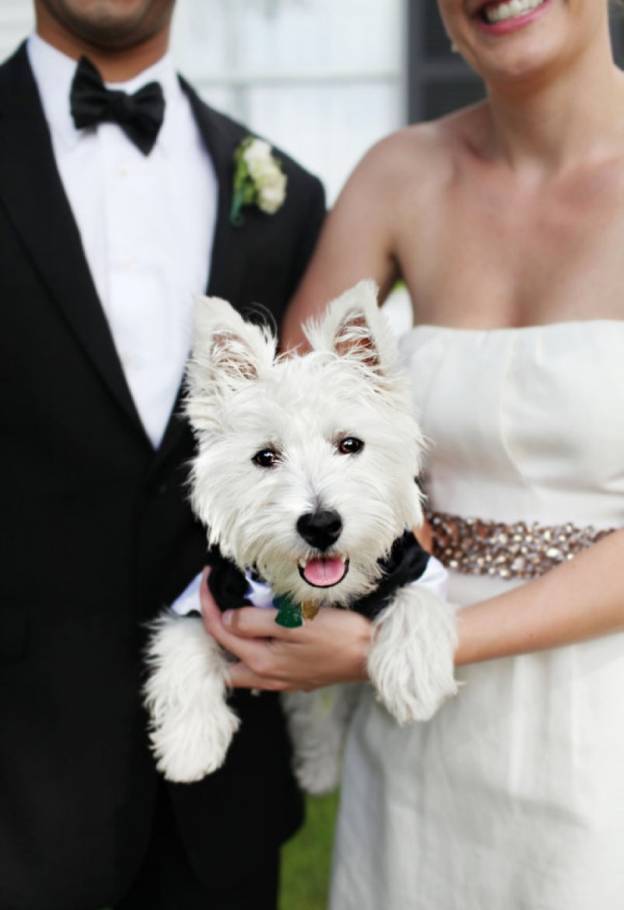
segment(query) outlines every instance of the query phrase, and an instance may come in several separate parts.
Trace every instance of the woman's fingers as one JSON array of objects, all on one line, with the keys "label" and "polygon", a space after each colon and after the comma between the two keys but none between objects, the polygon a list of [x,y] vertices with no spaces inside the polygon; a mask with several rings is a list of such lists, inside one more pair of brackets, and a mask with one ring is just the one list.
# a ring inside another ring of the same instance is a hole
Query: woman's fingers
[{"label": "woman's fingers", "polygon": [[279,639],[287,641],[297,641],[304,632],[305,626],[293,628],[288,628],[276,623],[277,610],[269,608],[243,607],[239,609],[229,610],[222,614],[222,622],[231,633],[246,638],[262,638]]},{"label": "woman's fingers", "polygon": [[258,674],[252,670],[245,664],[241,662],[237,662],[230,665],[228,669],[228,685],[233,688],[242,688],[275,691],[283,691],[288,687],[285,682],[278,679],[272,679]]},{"label": "woman's fingers", "polygon": [[210,592],[207,582],[210,572],[210,567],[205,567],[202,574],[202,578],[200,584],[200,600],[202,619],[207,632],[212,635],[213,634],[211,626],[215,625],[220,613],[219,609]]},{"label": "woman's fingers", "polygon": [[298,628],[285,628],[275,623],[275,610],[255,608],[243,608],[222,614],[208,590],[205,572],[200,589],[203,620],[206,630],[227,651],[239,660],[230,667],[231,686],[274,690],[311,689],[334,682],[366,679],[366,661],[372,634],[372,625],[363,617],[350,611],[332,608],[323,608],[315,619]]},{"label": "woman's fingers", "polygon": [[239,609],[226,611],[222,616],[223,623],[231,633],[246,638],[273,638],[279,635],[281,628],[275,621],[277,613],[276,609],[265,608],[243,607]]},{"label": "woman's fingers", "polygon": [[263,658],[265,643],[244,638],[229,631],[222,621],[222,615],[208,588],[207,583],[208,572],[204,571],[200,587],[200,599],[204,626],[207,632],[226,650],[240,660],[253,667],[264,666]]},{"label": "woman's fingers", "polygon": [[413,531],[414,535],[423,549],[429,553],[433,553],[433,535],[431,525],[426,519],[419,528],[414,528]]}]

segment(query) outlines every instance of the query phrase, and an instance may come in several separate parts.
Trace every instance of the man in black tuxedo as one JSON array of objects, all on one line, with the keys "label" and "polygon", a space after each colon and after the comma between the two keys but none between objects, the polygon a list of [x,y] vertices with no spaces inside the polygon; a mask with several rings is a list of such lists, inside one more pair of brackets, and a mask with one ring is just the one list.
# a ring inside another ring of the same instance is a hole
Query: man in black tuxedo
[{"label": "man in black tuxedo", "polygon": [[[243,309],[258,301],[279,320],[309,258],[325,211],[320,183],[279,152],[287,180],[286,199],[274,215],[247,206],[241,226],[231,224],[233,155],[248,131],[206,106],[186,83],[168,79],[166,50],[174,0],[35,0],[37,34],[0,68],[0,365],[2,562],[0,584],[0,910],[96,910],[104,906],[177,910],[275,907],[279,845],[300,823],[300,801],[289,769],[289,747],[278,702],[273,694],[234,696],[243,722],[223,769],[195,785],[166,785],[157,777],[149,751],[140,696],[142,647],[145,623],[179,596],[206,561],[205,533],[190,513],[184,484],[194,441],[179,406],[191,295],[206,289]],[[127,95],[104,96],[96,69],[105,81],[124,84]],[[104,112],[101,122],[88,119],[94,108]]]}]

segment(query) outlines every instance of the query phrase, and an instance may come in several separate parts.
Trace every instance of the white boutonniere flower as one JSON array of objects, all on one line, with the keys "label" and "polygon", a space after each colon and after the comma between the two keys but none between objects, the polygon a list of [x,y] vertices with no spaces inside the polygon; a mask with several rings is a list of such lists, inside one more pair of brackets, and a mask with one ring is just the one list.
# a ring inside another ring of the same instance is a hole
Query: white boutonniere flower
[{"label": "white boutonniere flower", "polygon": [[245,138],[237,148],[234,154],[234,170],[233,193],[230,215],[230,222],[236,227],[243,223],[242,209],[249,205],[254,205],[267,214],[273,214],[279,210],[285,200],[287,179],[282,170],[281,163],[273,154],[271,145],[263,140],[249,136]]}]

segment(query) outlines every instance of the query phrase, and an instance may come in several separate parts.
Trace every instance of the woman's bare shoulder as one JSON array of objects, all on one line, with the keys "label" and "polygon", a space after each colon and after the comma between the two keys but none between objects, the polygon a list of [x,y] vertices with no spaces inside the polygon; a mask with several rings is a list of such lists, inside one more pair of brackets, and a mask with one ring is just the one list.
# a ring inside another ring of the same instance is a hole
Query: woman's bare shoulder
[{"label": "woman's bare shoulder", "polygon": [[478,139],[482,126],[484,105],[475,105],[433,121],[407,126],[387,136],[371,147],[354,172],[354,177],[377,187],[383,186],[388,192],[394,190],[403,192],[415,182],[421,182],[423,173],[427,175],[427,185],[433,188],[451,177],[460,159]]}]

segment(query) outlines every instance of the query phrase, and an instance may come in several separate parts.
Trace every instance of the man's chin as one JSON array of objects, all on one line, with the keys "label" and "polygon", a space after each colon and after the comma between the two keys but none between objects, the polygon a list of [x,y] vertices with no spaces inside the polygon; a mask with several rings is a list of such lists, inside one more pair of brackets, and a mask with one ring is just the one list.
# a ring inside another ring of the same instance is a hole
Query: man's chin
[{"label": "man's chin", "polygon": [[174,0],[40,0],[41,5],[65,32],[98,49],[105,51],[122,51],[131,49],[147,41],[168,26],[173,10]]}]

